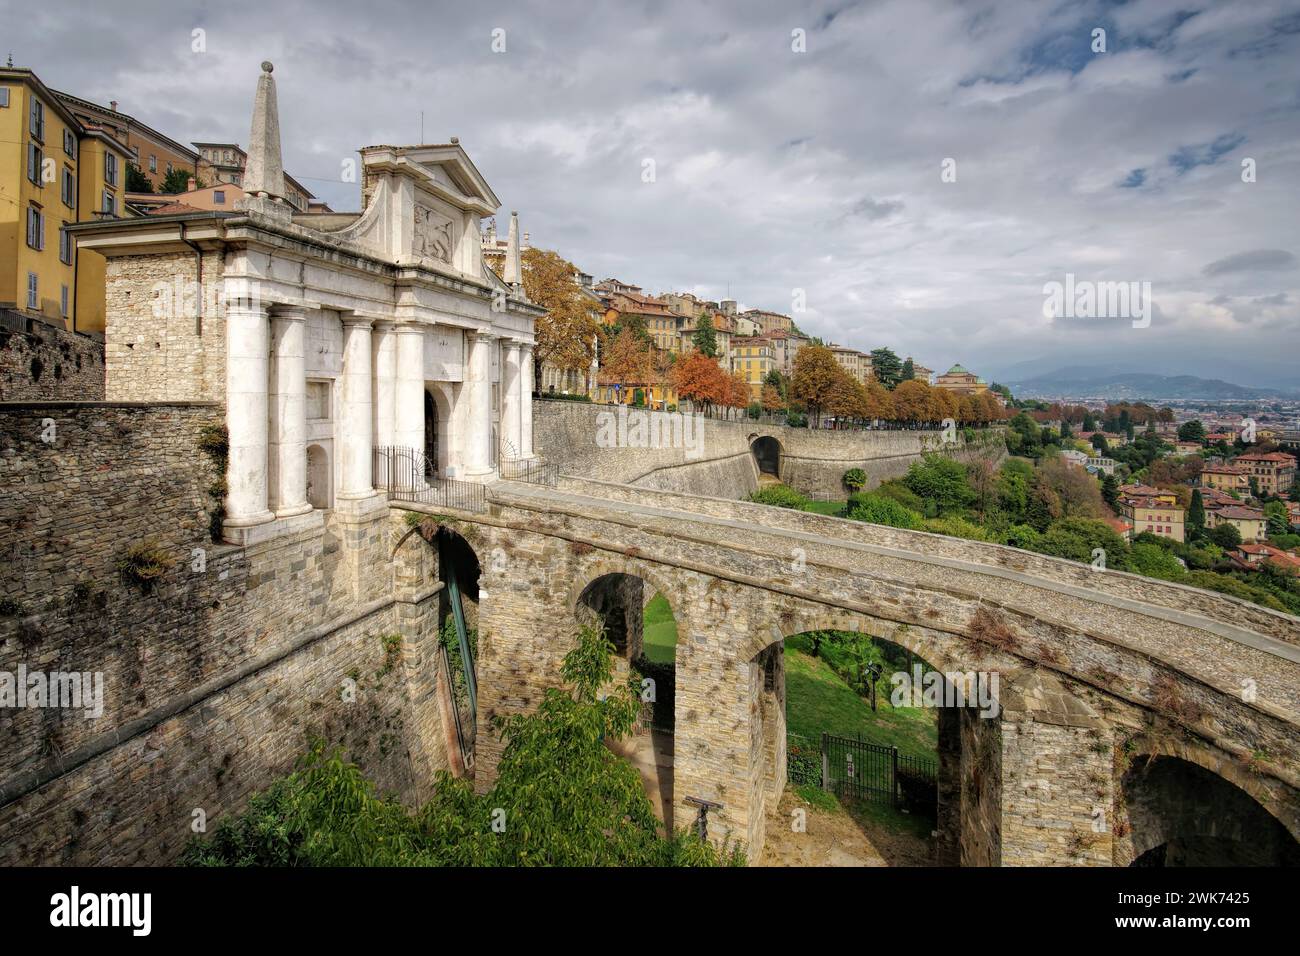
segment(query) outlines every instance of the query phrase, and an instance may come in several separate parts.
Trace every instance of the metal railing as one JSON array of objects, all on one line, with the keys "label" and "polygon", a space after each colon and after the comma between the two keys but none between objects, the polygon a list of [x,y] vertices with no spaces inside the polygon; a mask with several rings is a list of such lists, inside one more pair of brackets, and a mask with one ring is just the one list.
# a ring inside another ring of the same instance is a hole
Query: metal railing
[{"label": "metal railing", "polygon": [[376,486],[387,491],[390,501],[403,501],[482,514],[487,510],[485,486],[479,483],[461,481],[438,477],[436,469],[423,453],[415,449],[393,446],[374,448],[374,473]]},{"label": "metal railing", "polygon": [[554,487],[558,480],[558,468],[555,464],[539,462],[535,460],[523,459],[525,460],[504,460],[498,463],[501,479],[518,481]]}]

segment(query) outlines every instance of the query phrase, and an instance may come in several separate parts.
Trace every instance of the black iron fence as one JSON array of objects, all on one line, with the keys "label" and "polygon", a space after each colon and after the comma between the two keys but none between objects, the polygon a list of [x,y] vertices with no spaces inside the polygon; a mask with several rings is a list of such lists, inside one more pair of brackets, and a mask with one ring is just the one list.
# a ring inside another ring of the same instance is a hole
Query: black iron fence
[{"label": "black iron fence", "polygon": [[481,513],[487,510],[485,488],[482,484],[438,477],[436,468],[424,454],[414,449],[395,446],[386,446],[374,448],[374,480],[377,487],[387,491],[390,500],[411,502],[463,511]]},{"label": "black iron fence", "polygon": [[861,739],[823,733],[819,747],[807,738],[792,734],[787,736],[787,779],[794,784],[813,784],[841,798],[885,801],[913,812],[924,812],[934,815],[937,807],[937,761],[901,754],[896,748],[869,743]]},{"label": "black iron fence", "polygon": [[513,480],[554,487],[558,480],[558,468],[555,464],[539,462],[535,460],[523,459],[525,460],[502,460],[499,464],[499,471],[502,479]]}]

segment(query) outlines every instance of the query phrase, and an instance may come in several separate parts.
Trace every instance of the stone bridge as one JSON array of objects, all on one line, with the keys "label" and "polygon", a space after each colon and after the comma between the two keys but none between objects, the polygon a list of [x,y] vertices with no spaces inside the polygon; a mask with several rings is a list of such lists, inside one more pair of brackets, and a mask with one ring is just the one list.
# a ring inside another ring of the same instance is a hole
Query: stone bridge
[{"label": "stone bridge", "polygon": [[939,861],[969,865],[1058,864],[1126,865],[1154,850],[1169,862],[1296,862],[1300,827],[1300,620],[1217,594],[1002,547],[721,499],[563,477],[557,489],[501,481],[488,488],[488,514],[440,517],[473,547],[481,567],[477,786],[488,787],[501,751],[488,722],[494,714],[530,709],[547,687],[558,686],[560,660],[571,646],[583,606],[602,607],[590,595],[637,582],[669,599],[678,626],[671,804],[697,796],[723,805],[711,817],[711,832],[743,842],[755,858],[785,779],[784,637],[814,629],[855,630],[902,645],[946,674],[985,672],[1000,676],[1000,714],[988,719],[972,708],[948,707],[939,712]]}]

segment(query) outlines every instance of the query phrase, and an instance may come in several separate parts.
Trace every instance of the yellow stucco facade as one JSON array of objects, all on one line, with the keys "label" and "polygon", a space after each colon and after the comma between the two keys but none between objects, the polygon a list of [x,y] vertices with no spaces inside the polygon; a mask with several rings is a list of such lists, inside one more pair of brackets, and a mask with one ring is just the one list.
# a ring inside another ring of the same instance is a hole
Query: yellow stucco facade
[{"label": "yellow stucco facade", "polygon": [[96,213],[105,210],[120,217],[126,213],[123,200],[127,150],[102,131],[84,127],[29,69],[4,68],[0,70],[0,305],[72,330],[102,332],[104,327],[104,259],[95,252],[78,252],[74,239],[62,231],[65,225],[97,218]]}]

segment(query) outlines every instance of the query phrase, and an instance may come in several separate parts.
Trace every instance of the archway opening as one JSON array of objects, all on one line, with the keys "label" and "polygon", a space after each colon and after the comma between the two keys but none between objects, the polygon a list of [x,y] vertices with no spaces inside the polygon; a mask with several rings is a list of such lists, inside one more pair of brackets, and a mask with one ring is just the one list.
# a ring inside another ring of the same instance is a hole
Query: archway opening
[{"label": "archway opening", "polygon": [[1163,755],[1137,758],[1124,775],[1121,784],[1134,867],[1242,866],[1300,866],[1300,845],[1283,824],[1244,790],[1215,773],[1182,758]]},{"label": "archway opening", "polygon": [[752,441],[751,450],[760,475],[776,479],[780,478],[781,447],[778,439],[768,436],[759,436]]},{"label": "archway opening", "polygon": [[332,507],[331,477],[330,463],[328,454],[318,443],[307,446],[307,499],[314,509],[328,509]]},{"label": "archway opening", "polygon": [[426,480],[432,480],[438,476],[439,468],[439,422],[437,406],[431,393],[426,389],[424,393],[424,467]]},{"label": "archway opening", "polygon": [[473,769],[477,723],[477,671],[479,620],[479,581],[481,566],[476,553],[464,538],[444,526],[439,526],[433,541],[438,553],[439,578],[443,585],[440,597],[439,684],[440,708],[456,748],[460,753],[463,770],[469,771]]},{"label": "archway opening", "polygon": [[657,816],[671,833],[674,825],[673,776],[675,712],[675,664],[677,623],[668,600],[639,577],[618,572],[600,576],[588,584],[578,599],[575,615],[580,625],[599,626],[615,650],[614,682],[625,682],[633,672],[640,676],[642,706],[633,735],[625,740],[605,742],[611,750],[629,760],[637,769]]},{"label": "archway opening", "polygon": [[[905,646],[857,631],[819,630],[795,634],[755,655],[751,687],[761,681],[760,707],[764,754],[762,800],[767,822],[764,856],[770,862],[809,865],[936,865],[997,863],[999,834],[982,832],[963,821],[997,819],[1000,747],[998,721],[981,719],[979,687],[958,684]],[[798,809],[825,817],[801,833],[790,831],[790,814]]]}]

